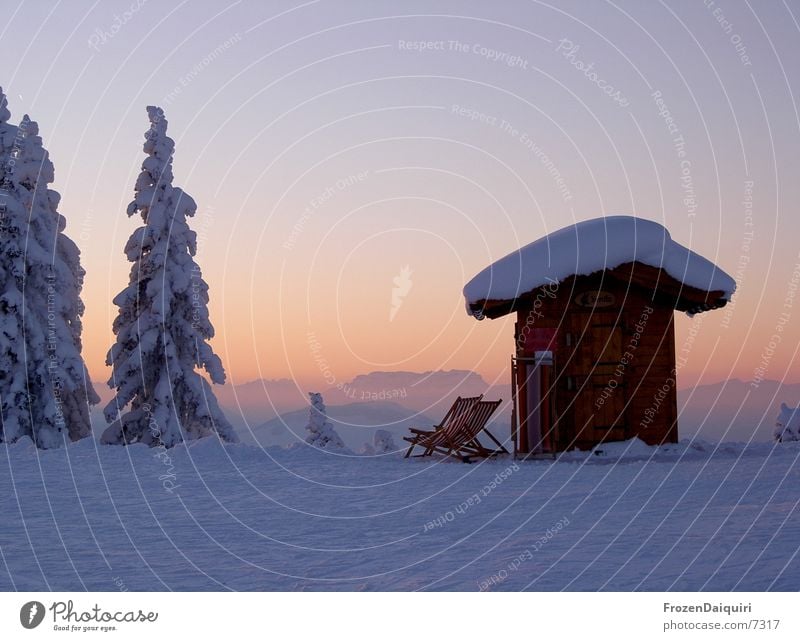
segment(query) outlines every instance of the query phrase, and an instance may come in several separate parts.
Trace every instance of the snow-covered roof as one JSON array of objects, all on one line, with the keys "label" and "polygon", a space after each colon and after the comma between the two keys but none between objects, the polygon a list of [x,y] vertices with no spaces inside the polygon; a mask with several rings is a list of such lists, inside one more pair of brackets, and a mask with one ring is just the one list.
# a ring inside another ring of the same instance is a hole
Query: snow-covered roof
[{"label": "snow-covered roof", "polygon": [[713,306],[722,306],[729,300],[735,289],[735,281],[725,272],[705,258],[674,241],[667,230],[656,222],[630,216],[609,216],[581,222],[556,231],[506,256],[478,273],[463,289],[468,313],[480,319],[484,316],[484,304],[489,301],[513,301],[537,288],[553,282],[560,282],[573,275],[585,275],[635,262],[661,269],[681,285],[706,292],[720,292],[719,298]]}]

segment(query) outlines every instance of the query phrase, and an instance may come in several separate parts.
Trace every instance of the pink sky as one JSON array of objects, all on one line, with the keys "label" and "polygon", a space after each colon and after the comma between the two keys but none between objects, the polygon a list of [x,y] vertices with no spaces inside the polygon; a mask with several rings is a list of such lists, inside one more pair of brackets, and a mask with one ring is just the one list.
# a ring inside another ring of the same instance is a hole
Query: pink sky
[{"label": "pink sky", "polygon": [[[38,2],[7,14],[0,45],[5,71],[1,79],[14,118],[31,113],[52,155],[68,233],[82,249],[86,277],[85,358],[94,378],[105,380],[104,355],[111,343],[112,297],[126,284],[128,268],[121,249],[137,222],[124,216],[139,166],[147,103],[164,107],[176,144],[175,181],[196,199],[200,207],[193,225],[202,239],[198,260],[211,287],[215,342],[234,383],[260,377],[323,381],[326,367],[339,381],[372,370],[472,369],[504,383],[513,344],[510,320],[476,322],[464,312],[461,288],[475,273],[504,254],[566,224],[611,213],[630,213],[663,223],[676,240],[713,260],[740,282],[733,308],[699,316],[687,366],[681,371],[681,386],[733,377],[750,380],[761,366],[765,378],[799,381],[800,312],[790,294],[798,284],[800,134],[797,105],[798,26],[786,5],[726,4],[720,16],[700,3],[598,5],[573,1],[554,8],[527,2],[346,3],[146,3],[134,12],[127,0],[78,9],[73,3]],[[685,345],[693,321],[681,316],[676,327],[678,349]],[[396,277],[405,293],[392,303]],[[777,325],[790,314],[776,344]]]}]

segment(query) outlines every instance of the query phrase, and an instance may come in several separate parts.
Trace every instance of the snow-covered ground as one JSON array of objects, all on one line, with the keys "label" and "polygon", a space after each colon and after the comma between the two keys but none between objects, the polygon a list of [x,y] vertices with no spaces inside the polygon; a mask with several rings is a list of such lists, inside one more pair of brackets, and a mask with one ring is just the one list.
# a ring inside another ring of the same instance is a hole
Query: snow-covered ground
[{"label": "snow-covered ground", "polygon": [[403,459],[399,453],[368,458],[315,451],[308,447],[263,449],[247,444],[223,445],[211,438],[165,452],[140,445],[111,448],[89,438],[61,450],[37,451],[29,441],[2,447],[0,478],[0,590],[432,590],[800,590],[800,443],[721,444],[688,443],[657,449],[639,443],[607,445],[601,454],[570,453],[557,462],[501,459],[468,465],[453,460]]}]

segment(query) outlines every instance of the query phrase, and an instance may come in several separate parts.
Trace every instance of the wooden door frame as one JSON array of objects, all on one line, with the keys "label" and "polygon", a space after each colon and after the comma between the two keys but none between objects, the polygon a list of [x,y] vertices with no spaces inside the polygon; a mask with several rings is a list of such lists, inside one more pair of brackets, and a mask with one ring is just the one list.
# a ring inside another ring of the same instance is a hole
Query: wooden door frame
[{"label": "wooden door frame", "polygon": [[[511,430],[514,443],[514,455],[520,454],[527,455],[531,453],[531,444],[527,442],[527,421],[530,415],[530,410],[527,406],[527,397],[522,398],[519,385],[520,378],[524,377],[524,384],[526,389],[529,381],[526,370],[528,365],[537,361],[536,356],[513,356],[511,360],[512,364],[512,423]],[[549,367],[551,371],[548,386],[540,400],[540,407],[544,409],[549,421],[549,426],[541,425],[540,432],[542,442],[547,440],[549,447],[549,454],[558,451],[556,397],[553,383],[557,378],[557,366],[556,351],[548,350],[553,356],[553,362]],[[527,452],[519,452],[519,445],[523,432],[523,425],[527,448]],[[522,412],[523,404],[525,409],[524,416]]]}]

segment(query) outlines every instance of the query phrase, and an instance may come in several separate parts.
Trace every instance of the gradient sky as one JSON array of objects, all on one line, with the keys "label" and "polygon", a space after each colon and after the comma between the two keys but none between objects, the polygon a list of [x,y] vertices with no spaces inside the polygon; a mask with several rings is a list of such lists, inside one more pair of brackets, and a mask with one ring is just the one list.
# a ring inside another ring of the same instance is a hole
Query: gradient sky
[{"label": "gradient sky", "polygon": [[[86,271],[84,355],[93,378],[106,380],[105,353],[111,343],[112,297],[126,284],[129,267],[121,250],[138,221],[124,215],[141,161],[148,103],[164,107],[176,145],[175,180],[200,206],[193,226],[202,240],[198,258],[211,289],[211,314],[218,333],[213,342],[235,384],[256,378],[294,377],[302,382],[341,381],[371,370],[475,369],[492,381],[505,382],[513,343],[511,319],[477,322],[465,314],[461,288],[475,273],[504,254],[566,224],[610,213],[629,213],[665,223],[675,239],[719,264],[740,282],[734,307],[695,318],[697,336],[679,385],[733,378],[752,379],[783,311],[791,316],[763,377],[799,381],[800,304],[783,306],[800,253],[800,124],[797,101],[800,86],[800,3],[719,1],[619,2],[393,2],[320,0],[315,2],[99,2],[4,1],[0,53],[13,120],[27,112],[36,121],[53,160],[68,233],[80,246]],[[409,290],[391,321],[393,280],[406,265],[411,271]],[[676,328],[680,348],[694,322],[681,315]],[[678,131],[671,133],[660,109],[668,108]],[[441,43],[420,51],[407,42]],[[745,204],[752,180],[752,206]]]}]

